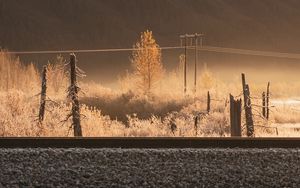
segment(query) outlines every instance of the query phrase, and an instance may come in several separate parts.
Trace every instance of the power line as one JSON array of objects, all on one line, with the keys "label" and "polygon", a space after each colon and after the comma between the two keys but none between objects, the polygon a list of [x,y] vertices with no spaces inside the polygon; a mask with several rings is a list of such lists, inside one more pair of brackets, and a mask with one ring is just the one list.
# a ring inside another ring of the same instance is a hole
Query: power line
[{"label": "power line", "polygon": [[[49,54],[53,54],[62,53],[60,54],[67,53],[85,53],[102,52],[114,52],[131,51],[136,51],[141,49],[133,48],[110,48],[106,49],[93,49],[81,50],[77,49],[71,50],[57,50],[39,51],[8,51],[4,53],[13,54]],[[172,47],[158,47],[158,49],[165,50],[177,49],[181,49],[181,47],[174,46]],[[151,49],[150,47],[149,49]]]},{"label": "power line", "polygon": [[275,52],[267,51],[250,50],[231,48],[218,47],[208,46],[203,46],[202,48],[198,48],[198,50],[205,51],[215,52],[222,53],[227,53],[245,55],[259,56],[270,57],[283,58],[296,59],[300,59],[300,54],[290,53]]},{"label": "power line", "polygon": [[[198,50],[203,51],[205,51],[223,53],[237,54],[244,55],[262,56],[267,57],[284,58],[295,59],[300,59],[300,54],[292,53],[273,52],[269,51],[249,50],[244,49],[230,48],[221,47],[209,46],[203,46],[200,48],[199,46]],[[70,50],[59,50],[37,51],[4,51],[5,53],[10,54],[14,54],[18,55],[25,54],[50,54],[77,53],[87,53],[108,52],[112,52],[133,51],[138,50],[140,49],[132,48],[110,48],[106,49],[90,49],[82,50],[78,49]],[[170,46],[166,47],[159,47],[159,49],[164,50],[184,49],[183,48],[185,47],[179,46]],[[195,46],[188,46],[188,49],[195,49]]]}]

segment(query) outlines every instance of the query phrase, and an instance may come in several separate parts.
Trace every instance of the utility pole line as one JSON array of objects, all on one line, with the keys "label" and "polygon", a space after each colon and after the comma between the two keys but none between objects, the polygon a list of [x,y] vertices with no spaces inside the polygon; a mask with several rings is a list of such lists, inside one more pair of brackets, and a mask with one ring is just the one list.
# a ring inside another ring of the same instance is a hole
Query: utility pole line
[{"label": "utility pole line", "polygon": [[185,36],[185,54],[184,69],[184,94],[186,94],[187,88],[187,77],[186,79],[187,73],[187,33]]},{"label": "utility pole line", "polygon": [[194,35],[195,39],[194,38],[195,42],[195,57],[194,72],[194,92],[196,95],[197,87],[197,71],[198,55],[198,42],[200,38],[200,48],[202,48],[202,38],[203,34],[199,34],[195,33]]},{"label": "utility pole line", "polygon": [[198,52],[198,38],[196,33],[195,35],[195,56],[194,71],[194,92],[196,95],[197,87],[197,68]]},{"label": "utility pole line", "polygon": [[191,42],[191,45],[192,47],[194,42],[195,48],[195,55],[194,72],[194,93],[196,93],[197,83],[197,70],[198,52],[198,43],[200,38],[200,47],[202,47],[202,38],[203,34],[199,34],[195,33],[196,34],[190,34],[180,35],[181,45],[182,47],[182,41],[183,39],[185,43],[184,45],[185,53],[184,70],[184,92],[186,95],[187,87],[187,46],[188,48],[187,42],[189,38]]},{"label": "utility pole line", "polygon": [[[187,88],[187,81],[186,77],[187,73],[187,43],[188,35],[186,34],[184,35],[180,35],[180,43],[182,48],[184,45],[184,58],[183,73],[183,80],[184,90],[184,94],[186,94]],[[184,43],[183,45],[183,41],[184,39]]]}]

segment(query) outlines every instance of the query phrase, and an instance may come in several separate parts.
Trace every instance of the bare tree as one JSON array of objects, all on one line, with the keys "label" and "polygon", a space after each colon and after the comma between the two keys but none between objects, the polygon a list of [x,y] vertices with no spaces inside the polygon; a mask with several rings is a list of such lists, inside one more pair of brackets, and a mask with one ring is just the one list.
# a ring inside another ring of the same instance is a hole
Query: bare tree
[{"label": "bare tree", "polygon": [[47,67],[45,66],[43,67],[42,78],[41,91],[40,96],[40,100],[39,117],[39,123],[41,124],[43,122],[45,113],[46,100],[47,94],[46,96],[47,88]]},{"label": "bare tree", "polygon": [[72,102],[72,111],[71,113],[73,121],[74,131],[74,136],[76,137],[78,137],[82,136],[81,122],[80,119],[80,106],[79,102],[78,95],[79,88],[77,84],[77,75],[79,68],[77,68],[76,63],[76,57],[74,53],[70,54],[70,67],[71,71],[70,72],[70,78],[69,97],[71,98]]}]

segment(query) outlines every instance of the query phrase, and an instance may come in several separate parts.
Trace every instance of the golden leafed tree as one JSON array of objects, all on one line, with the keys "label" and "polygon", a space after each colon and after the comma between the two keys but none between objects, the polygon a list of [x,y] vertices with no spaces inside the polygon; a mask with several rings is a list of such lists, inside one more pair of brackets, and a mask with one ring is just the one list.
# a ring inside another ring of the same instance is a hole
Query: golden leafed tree
[{"label": "golden leafed tree", "polygon": [[162,78],[163,72],[163,67],[161,61],[161,51],[153,36],[152,32],[147,30],[147,31],[141,33],[140,39],[134,46],[134,50],[132,54],[132,58],[131,61],[134,69],[134,73],[136,77],[136,85],[139,91],[147,95],[151,93],[155,87],[158,81]]}]

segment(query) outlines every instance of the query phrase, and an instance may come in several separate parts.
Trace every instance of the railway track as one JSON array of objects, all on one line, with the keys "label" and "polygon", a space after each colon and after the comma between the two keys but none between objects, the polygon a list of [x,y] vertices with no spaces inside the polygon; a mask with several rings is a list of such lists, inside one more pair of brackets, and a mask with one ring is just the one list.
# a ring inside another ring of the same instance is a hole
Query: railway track
[{"label": "railway track", "polygon": [[284,137],[276,138],[255,138],[233,137],[212,137],[208,138],[184,137],[83,137],[79,138],[67,137],[41,137],[37,138],[33,137],[2,137],[0,140],[0,148],[300,148],[300,138],[282,138]]}]

